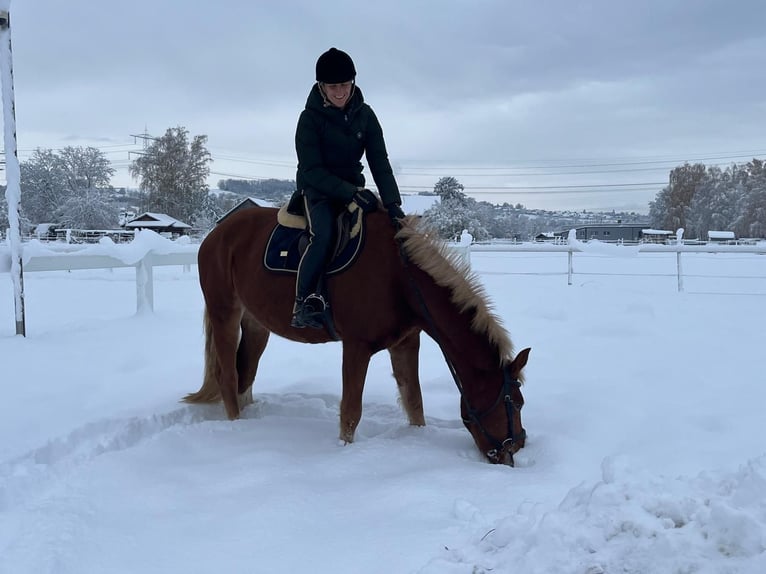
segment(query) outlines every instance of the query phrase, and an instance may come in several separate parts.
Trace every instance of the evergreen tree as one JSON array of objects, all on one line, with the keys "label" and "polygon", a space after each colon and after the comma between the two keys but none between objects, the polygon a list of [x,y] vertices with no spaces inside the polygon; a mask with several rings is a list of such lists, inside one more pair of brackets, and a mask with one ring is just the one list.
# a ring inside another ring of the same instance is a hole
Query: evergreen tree
[{"label": "evergreen tree", "polygon": [[457,178],[451,177],[441,177],[434,186],[434,193],[440,197],[442,201],[447,200],[455,200],[455,202],[464,204],[467,200],[467,196],[464,192],[464,186],[458,182]]},{"label": "evergreen tree", "polygon": [[434,227],[442,238],[449,240],[453,240],[459,237],[463,230],[467,230],[476,240],[484,240],[489,239],[489,233],[485,227],[480,216],[474,199],[470,198],[463,192],[464,186],[453,177],[444,177],[436,182],[433,192],[442,199],[423,214],[428,220],[430,225]]},{"label": "evergreen tree", "polygon": [[197,134],[189,143],[188,132],[184,127],[179,126],[175,128],[169,128],[163,136],[154,140],[143,155],[139,156],[130,166],[130,174],[139,180],[140,186],[147,194],[147,210],[164,213],[185,222],[193,222],[194,215],[203,209],[208,192],[207,179],[209,175],[209,164],[212,160],[209,152],[206,147],[207,136]]}]

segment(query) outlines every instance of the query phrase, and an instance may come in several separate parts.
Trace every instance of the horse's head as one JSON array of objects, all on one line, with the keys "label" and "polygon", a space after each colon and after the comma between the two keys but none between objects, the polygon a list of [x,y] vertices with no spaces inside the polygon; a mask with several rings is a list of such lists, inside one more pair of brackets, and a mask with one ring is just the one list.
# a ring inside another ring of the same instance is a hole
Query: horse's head
[{"label": "horse's head", "polygon": [[517,354],[513,361],[504,365],[502,369],[502,381],[497,391],[497,397],[489,407],[482,411],[473,410],[466,400],[462,401],[463,422],[473,437],[478,447],[491,463],[514,465],[513,455],[525,445],[526,433],[521,420],[521,412],[524,402],[520,387],[521,371],[527,362],[530,348],[526,348]]}]

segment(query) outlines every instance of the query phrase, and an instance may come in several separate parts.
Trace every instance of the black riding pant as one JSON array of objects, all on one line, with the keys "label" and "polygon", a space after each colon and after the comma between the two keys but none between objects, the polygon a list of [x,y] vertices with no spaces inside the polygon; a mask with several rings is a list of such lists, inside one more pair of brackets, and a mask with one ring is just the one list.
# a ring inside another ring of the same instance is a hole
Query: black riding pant
[{"label": "black riding pant", "polygon": [[296,283],[296,298],[303,298],[317,291],[318,284],[331,253],[334,243],[334,228],[337,215],[341,206],[323,197],[313,197],[313,194],[304,194],[305,213],[308,221],[310,236],[309,244],[300,261]]}]

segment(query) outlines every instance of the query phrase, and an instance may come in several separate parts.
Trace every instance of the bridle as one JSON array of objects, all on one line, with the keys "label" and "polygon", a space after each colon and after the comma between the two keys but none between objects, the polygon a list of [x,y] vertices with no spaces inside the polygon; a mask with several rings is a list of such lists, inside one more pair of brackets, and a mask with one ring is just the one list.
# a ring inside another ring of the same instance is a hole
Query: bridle
[{"label": "bridle", "polygon": [[[509,465],[514,466],[513,454],[511,450],[516,443],[526,441],[527,431],[522,427],[520,433],[516,434],[513,428],[513,413],[520,413],[523,404],[514,400],[512,396],[513,389],[519,389],[521,385],[519,380],[511,376],[507,366],[503,368],[503,385],[497,398],[491,406],[483,412],[479,412],[472,408],[466,398],[459,379],[450,362],[447,361],[466,408],[467,416],[462,418],[464,425],[474,424],[490,443],[493,447],[484,454],[495,463],[503,462],[502,458],[507,455]],[[502,442],[488,432],[480,420],[499,406],[501,399],[504,405],[507,418],[508,431],[506,437]]]},{"label": "bridle", "polygon": [[[519,414],[523,405],[512,398],[513,389],[520,389],[521,382],[510,374],[508,365],[503,366],[503,383],[498,396],[491,406],[482,412],[475,409],[471,406],[466,396],[464,388],[454,365],[442,348],[441,342],[438,337],[436,327],[422,293],[411,273],[407,272],[408,278],[417,297],[424,315],[431,329],[435,341],[441,350],[460,395],[468,417],[461,419],[466,426],[473,423],[493,447],[484,453],[493,463],[502,463],[505,456],[509,465],[514,466],[512,449],[515,444],[525,441],[527,435],[526,430],[522,427],[520,433],[516,434],[513,428],[513,413]],[[504,405],[507,418],[508,431],[505,439],[501,441],[487,431],[481,420],[498,407],[501,401]],[[403,242],[399,240],[400,253],[406,268],[409,262],[409,258],[403,246]]]}]

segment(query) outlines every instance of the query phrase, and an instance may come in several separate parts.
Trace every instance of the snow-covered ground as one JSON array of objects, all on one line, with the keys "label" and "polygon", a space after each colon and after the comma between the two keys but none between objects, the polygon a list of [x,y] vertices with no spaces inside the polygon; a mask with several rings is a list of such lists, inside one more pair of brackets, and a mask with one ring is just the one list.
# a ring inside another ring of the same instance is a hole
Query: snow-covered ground
[{"label": "snow-covered ground", "polygon": [[475,573],[766,573],[766,400],[763,327],[766,322],[766,255],[684,255],[685,293],[676,292],[675,255],[645,253],[617,259],[596,253],[576,254],[574,285],[566,286],[566,254],[478,252],[471,259],[517,347],[533,347],[526,373],[524,422],[530,437],[514,468],[486,465],[460,421],[457,392],[436,346],[424,336],[421,375],[428,426],[410,429],[400,411],[387,355],[376,355],[370,368],[358,441],[342,448],[336,439],[340,380],[340,345],[309,346],[271,338],[255,386],[256,401],[238,422],[225,421],[222,406],[198,407],[178,403],[180,396],[199,387],[202,368],[202,303],[195,270],[155,269],[155,314],[136,316],[135,274],[132,269],[29,273],[25,276],[27,338],[14,336],[13,287],[6,273],[0,280],[0,574],[85,573],[267,573],[280,572],[468,574]]}]

